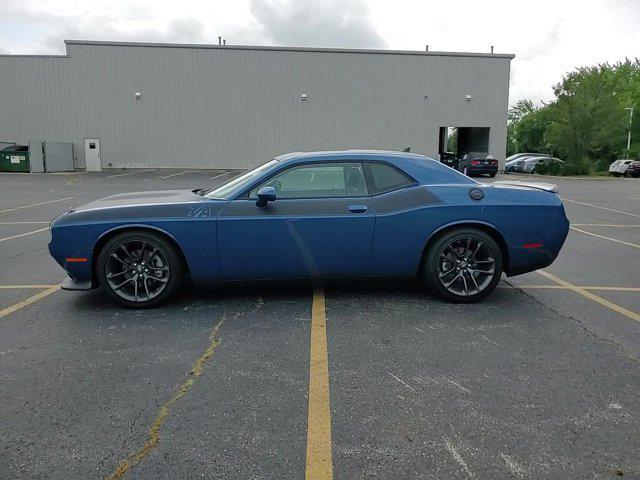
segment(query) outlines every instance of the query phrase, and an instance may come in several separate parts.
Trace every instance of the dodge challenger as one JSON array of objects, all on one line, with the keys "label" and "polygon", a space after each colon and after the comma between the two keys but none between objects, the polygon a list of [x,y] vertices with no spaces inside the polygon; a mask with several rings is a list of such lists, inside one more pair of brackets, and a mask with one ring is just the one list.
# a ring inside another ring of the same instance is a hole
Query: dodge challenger
[{"label": "dodge challenger", "polygon": [[68,274],[61,287],[68,290],[102,289],[107,296],[127,307],[141,308],[155,306],[167,300],[186,279],[193,283],[287,279],[389,276],[419,278],[441,299],[454,302],[474,302],[487,296],[495,287],[503,273],[511,277],[550,265],[556,258],[567,236],[569,224],[555,186],[541,183],[505,182],[482,184],[434,160],[413,153],[349,150],[336,152],[293,153],[280,156],[214,189],[153,191],[110,196],[67,211],[52,221],[49,252]]}]

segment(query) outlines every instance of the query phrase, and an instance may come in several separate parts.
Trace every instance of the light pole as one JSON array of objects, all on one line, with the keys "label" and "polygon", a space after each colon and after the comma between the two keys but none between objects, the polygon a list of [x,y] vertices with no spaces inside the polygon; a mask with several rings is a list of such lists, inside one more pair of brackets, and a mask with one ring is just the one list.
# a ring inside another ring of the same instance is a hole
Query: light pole
[{"label": "light pole", "polygon": [[627,143],[627,156],[628,156],[630,152],[631,140],[631,134],[632,122],[634,109],[633,107],[629,107],[624,110],[629,110],[630,114],[629,115],[629,127]]}]

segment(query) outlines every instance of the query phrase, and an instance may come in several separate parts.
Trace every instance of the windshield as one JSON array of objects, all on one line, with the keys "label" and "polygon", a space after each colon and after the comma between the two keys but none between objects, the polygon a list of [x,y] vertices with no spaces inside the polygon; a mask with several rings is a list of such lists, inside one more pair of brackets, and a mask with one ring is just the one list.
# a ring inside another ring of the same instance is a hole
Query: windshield
[{"label": "windshield", "polygon": [[231,194],[235,191],[250,183],[263,172],[278,162],[276,160],[272,160],[267,162],[221,186],[206,194],[206,197],[217,199],[229,199]]}]

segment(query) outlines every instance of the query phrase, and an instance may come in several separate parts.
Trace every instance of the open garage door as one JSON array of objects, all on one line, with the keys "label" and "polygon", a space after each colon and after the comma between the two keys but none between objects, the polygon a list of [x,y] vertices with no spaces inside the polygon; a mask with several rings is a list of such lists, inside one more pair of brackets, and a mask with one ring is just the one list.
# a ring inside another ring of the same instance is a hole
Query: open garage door
[{"label": "open garage door", "polygon": [[455,168],[458,160],[468,153],[473,152],[484,152],[489,153],[489,143],[490,127],[462,127],[450,126],[448,127],[440,127],[439,132],[439,148],[438,152],[440,161]]}]

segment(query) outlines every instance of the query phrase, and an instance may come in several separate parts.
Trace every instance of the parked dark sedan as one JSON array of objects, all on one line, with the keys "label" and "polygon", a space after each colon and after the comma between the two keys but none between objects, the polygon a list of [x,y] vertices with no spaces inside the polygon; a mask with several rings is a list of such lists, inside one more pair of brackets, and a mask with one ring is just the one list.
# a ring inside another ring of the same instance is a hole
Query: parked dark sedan
[{"label": "parked dark sedan", "polygon": [[498,170],[498,161],[492,157],[488,152],[469,152],[463,156],[458,165],[458,170],[464,174],[469,176],[474,175],[488,174],[491,177],[495,177]]},{"label": "parked dark sedan", "polygon": [[628,165],[628,166],[626,170],[623,175],[628,178],[629,177],[637,178],[640,177],[640,161],[635,161]]}]

